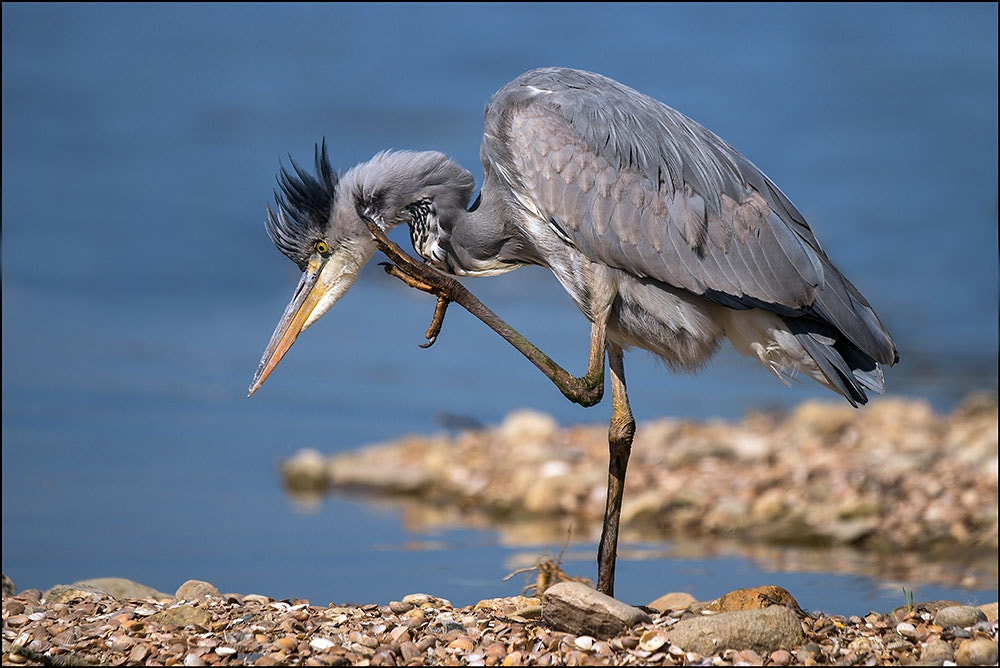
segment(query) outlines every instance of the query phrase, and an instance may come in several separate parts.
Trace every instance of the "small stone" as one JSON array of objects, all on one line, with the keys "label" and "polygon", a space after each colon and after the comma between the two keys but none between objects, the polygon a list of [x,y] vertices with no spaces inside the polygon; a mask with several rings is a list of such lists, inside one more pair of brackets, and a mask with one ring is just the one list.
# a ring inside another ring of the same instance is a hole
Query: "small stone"
[{"label": "small stone", "polygon": [[334,642],[326,638],[317,637],[310,640],[309,645],[313,650],[320,652],[325,651],[336,645]]},{"label": "small stone", "polygon": [[862,657],[872,652],[872,645],[871,641],[868,637],[862,636],[852,640],[848,645],[848,650],[852,652],[858,657]]},{"label": "small stone", "polygon": [[574,640],[574,644],[581,650],[590,650],[593,646],[595,640],[593,637],[585,635],[581,635]]},{"label": "small stone", "polygon": [[901,622],[896,627],[896,632],[903,637],[911,639],[915,637],[916,633],[916,629],[914,625],[910,623],[906,622]]},{"label": "small stone", "polygon": [[507,666],[516,666],[527,665],[522,654],[519,650],[516,650],[506,655],[503,660],[502,665]]},{"label": "small stone", "polygon": [[509,442],[526,443],[541,445],[552,441],[558,432],[559,428],[558,422],[548,414],[529,409],[524,409],[511,412],[505,418],[499,427],[498,432],[501,437]]},{"label": "small stone", "polygon": [[792,654],[787,650],[782,649],[772,652],[769,657],[771,664],[782,666],[790,665],[792,661]]},{"label": "small stone", "polygon": [[415,607],[430,607],[439,609],[444,608],[452,608],[451,601],[426,594],[420,593],[406,595],[402,600],[403,603],[407,603]]},{"label": "small stone", "polygon": [[959,627],[966,628],[974,626],[978,622],[987,620],[986,614],[977,607],[967,606],[951,606],[940,609],[934,617],[934,624],[945,628],[950,627]]},{"label": "small stone", "polygon": [[216,647],[213,652],[219,656],[224,657],[231,656],[237,653],[237,649],[230,647]]},{"label": "small stone", "polygon": [[762,665],[763,663],[761,656],[752,649],[736,650],[732,656],[732,661],[734,665]]},{"label": "small stone", "polygon": [[328,465],[325,457],[316,450],[307,448],[299,451],[292,457],[283,461],[281,465],[281,471],[286,487],[296,492],[323,492],[328,488],[330,483],[327,472]]},{"label": "small stone", "polygon": [[690,594],[685,592],[674,592],[663,595],[646,606],[661,612],[686,610],[698,601]]},{"label": "small stone", "polygon": [[822,648],[814,642],[809,642],[795,650],[794,655],[798,661],[805,665],[815,665],[821,661],[822,657]]},{"label": "small stone", "polygon": [[129,653],[128,660],[130,663],[137,664],[142,664],[147,657],[149,656],[150,652],[149,648],[144,644],[138,644],[133,647]]},{"label": "small stone", "polygon": [[409,641],[405,641],[400,644],[400,652],[405,662],[410,662],[421,655],[421,650],[417,645]]},{"label": "small stone", "polygon": [[920,665],[943,665],[947,662],[954,662],[954,653],[950,644],[944,641],[939,638],[935,638],[927,642],[919,658]]},{"label": "small stone", "polygon": [[466,629],[465,625],[455,620],[451,614],[439,614],[428,626],[428,631],[445,635],[452,631],[456,631],[464,633]]},{"label": "small stone", "polygon": [[495,642],[487,646],[484,651],[485,657],[491,658],[496,662],[502,661],[507,655],[507,648],[503,643]]},{"label": "small stone", "polygon": [[193,626],[199,627],[207,630],[210,626],[211,622],[211,613],[203,609],[194,607],[189,605],[180,605],[172,608],[168,608],[148,617],[148,621],[162,624],[180,627]]},{"label": "small stone", "polygon": [[392,601],[389,603],[389,607],[392,612],[396,614],[401,614],[409,611],[415,607],[412,603],[400,601]]},{"label": "small stone", "polygon": [[955,654],[955,662],[959,665],[997,665],[998,661],[998,647],[997,642],[984,638],[963,640]]},{"label": "small stone", "polygon": [[639,648],[645,651],[654,652],[658,650],[669,641],[668,640],[665,630],[661,629],[654,629],[645,632],[640,638],[639,643]]},{"label": "small stone", "polygon": [[222,595],[216,587],[210,583],[198,580],[188,580],[179,587],[175,594],[176,600],[189,600],[193,601],[205,598],[221,599]]},{"label": "small stone", "polygon": [[416,628],[425,623],[426,621],[426,613],[420,608],[414,608],[409,611],[401,615],[402,622],[411,628]]}]

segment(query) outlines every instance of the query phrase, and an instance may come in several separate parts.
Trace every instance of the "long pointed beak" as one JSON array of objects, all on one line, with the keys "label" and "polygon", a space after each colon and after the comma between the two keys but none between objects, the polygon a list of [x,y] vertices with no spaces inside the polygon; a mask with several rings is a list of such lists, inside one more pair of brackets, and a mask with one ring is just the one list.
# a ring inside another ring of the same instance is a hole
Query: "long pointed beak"
[{"label": "long pointed beak", "polygon": [[361,269],[371,257],[377,247],[373,241],[362,240],[351,243],[344,240],[331,255],[325,256],[315,253],[311,257],[294,293],[274,331],[252,380],[248,396],[252,396],[263,383],[295,342],[299,334],[324,315],[346,292],[356,280]]},{"label": "long pointed beak", "polygon": [[251,383],[248,396],[252,395],[264,382],[290,348],[299,335],[312,320],[310,317],[326,291],[323,280],[319,280],[326,263],[326,259],[319,261],[312,261],[302,275],[292,299],[286,307],[277,325],[267,346]]}]

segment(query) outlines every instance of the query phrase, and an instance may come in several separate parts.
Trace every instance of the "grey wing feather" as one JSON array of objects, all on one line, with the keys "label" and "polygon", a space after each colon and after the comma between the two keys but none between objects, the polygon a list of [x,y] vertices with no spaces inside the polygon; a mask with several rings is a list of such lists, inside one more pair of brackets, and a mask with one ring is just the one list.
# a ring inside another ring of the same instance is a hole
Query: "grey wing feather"
[{"label": "grey wing feather", "polygon": [[529,71],[500,90],[487,106],[483,162],[497,168],[511,189],[533,203],[545,219],[554,219],[581,252],[592,258],[641,277],[649,277],[736,308],[763,307],[783,315],[810,315],[831,324],[877,361],[890,364],[896,360],[894,345],[865,299],[834,266],[820,246],[804,217],[765,175],[730,145],[692,120],[656,100],[599,75],[558,68]]}]

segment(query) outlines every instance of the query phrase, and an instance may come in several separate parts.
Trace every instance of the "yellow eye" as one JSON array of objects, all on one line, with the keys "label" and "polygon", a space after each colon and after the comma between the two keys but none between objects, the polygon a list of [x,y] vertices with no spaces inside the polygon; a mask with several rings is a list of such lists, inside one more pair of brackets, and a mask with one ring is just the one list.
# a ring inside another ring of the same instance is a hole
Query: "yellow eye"
[{"label": "yellow eye", "polygon": [[329,245],[323,240],[318,240],[315,245],[315,251],[324,256],[328,255],[330,251]]}]

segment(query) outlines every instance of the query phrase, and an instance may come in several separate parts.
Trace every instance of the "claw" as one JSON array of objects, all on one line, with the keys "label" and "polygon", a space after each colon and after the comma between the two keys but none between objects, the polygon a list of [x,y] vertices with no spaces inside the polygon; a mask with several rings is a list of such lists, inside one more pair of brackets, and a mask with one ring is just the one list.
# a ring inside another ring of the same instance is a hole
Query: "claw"
[{"label": "claw", "polygon": [[388,274],[396,277],[409,286],[416,289],[433,294],[437,294],[437,290],[429,284],[411,275],[397,265],[391,263],[383,262],[380,264]]},{"label": "claw", "polygon": [[418,346],[425,349],[430,347],[434,344],[441,329],[448,304],[450,303],[448,299],[439,295],[435,309],[431,324],[427,330],[425,336],[427,342],[422,344]]}]

